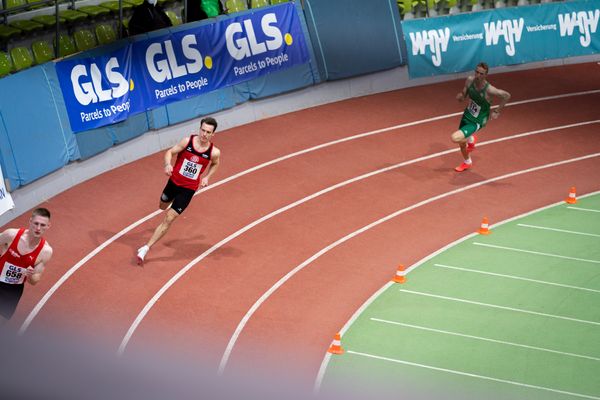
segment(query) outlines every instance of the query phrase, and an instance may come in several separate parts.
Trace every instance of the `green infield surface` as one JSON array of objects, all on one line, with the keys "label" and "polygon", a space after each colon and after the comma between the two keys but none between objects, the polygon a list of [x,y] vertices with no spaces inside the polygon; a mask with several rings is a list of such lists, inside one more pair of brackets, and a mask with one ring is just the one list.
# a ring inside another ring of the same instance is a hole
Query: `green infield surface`
[{"label": "green infield surface", "polygon": [[374,296],[342,333],[341,345],[345,354],[327,356],[316,384],[322,394],[342,387],[356,394],[385,393],[402,398],[403,394],[425,398],[478,399],[600,399],[600,193],[578,198],[576,204],[557,204],[494,226],[491,222],[489,235],[472,234],[410,269],[403,284],[390,283]]}]

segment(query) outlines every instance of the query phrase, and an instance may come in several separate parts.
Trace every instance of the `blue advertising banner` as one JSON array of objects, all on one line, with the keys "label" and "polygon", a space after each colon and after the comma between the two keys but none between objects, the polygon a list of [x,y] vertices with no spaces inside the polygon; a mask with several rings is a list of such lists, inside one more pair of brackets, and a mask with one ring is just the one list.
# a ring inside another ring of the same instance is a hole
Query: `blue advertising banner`
[{"label": "blue advertising banner", "polygon": [[472,70],[478,62],[485,61],[491,67],[600,53],[600,36],[596,33],[600,16],[600,0],[585,1],[550,3],[531,6],[507,8],[426,19],[407,20],[402,22],[408,53],[409,74],[411,78],[445,74]]},{"label": "blue advertising banner", "polygon": [[286,3],[274,7],[258,9],[251,13],[204,25],[126,44],[120,49],[98,57],[61,61],[55,65],[68,112],[72,130],[78,132],[102,126],[123,120],[131,115],[251,79],[309,61],[309,54],[294,3]]}]

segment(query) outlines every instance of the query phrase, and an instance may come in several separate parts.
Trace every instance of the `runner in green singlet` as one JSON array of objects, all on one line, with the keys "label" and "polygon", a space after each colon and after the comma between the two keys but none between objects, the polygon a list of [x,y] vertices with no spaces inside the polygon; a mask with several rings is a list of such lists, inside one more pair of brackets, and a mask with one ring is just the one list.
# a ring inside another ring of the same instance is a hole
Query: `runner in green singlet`
[{"label": "runner in green singlet", "polygon": [[482,62],[477,65],[474,76],[469,76],[466,81],[463,90],[456,96],[458,101],[462,101],[468,97],[470,101],[463,114],[458,130],[451,135],[451,140],[459,145],[464,160],[461,165],[455,168],[456,172],[461,172],[472,167],[472,162],[469,153],[475,149],[476,137],[474,134],[485,126],[490,116],[491,102],[491,97],[494,96],[500,97],[501,101],[497,108],[492,111],[491,118],[496,119],[510,98],[510,94],[506,91],[494,87],[486,80],[489,68],[486,63]]}]

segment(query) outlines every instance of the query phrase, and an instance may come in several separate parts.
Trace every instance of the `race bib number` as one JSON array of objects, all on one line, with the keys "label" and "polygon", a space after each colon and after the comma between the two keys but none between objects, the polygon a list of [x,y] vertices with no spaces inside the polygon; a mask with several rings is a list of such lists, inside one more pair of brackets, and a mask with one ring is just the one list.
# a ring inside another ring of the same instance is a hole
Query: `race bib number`
[{"label": "race bib number", "polygon": [[25,269],[11,264],[6,262],[3,267],[2,271],[0,275],[0,281],[9,284],[22,284],[25,279]]},{"label": "race bib number", "polygon": [[197,180],[202,168],[203,167],[199,164],[185,158],[179,172],[184,177],[194,180]]},{"label": "race bib number", "polygon": [[479,113],[480,113],[481,107],[474,102],[472,101],[471,100],[467,108],[470,114],[475,117],[478,117]]}]

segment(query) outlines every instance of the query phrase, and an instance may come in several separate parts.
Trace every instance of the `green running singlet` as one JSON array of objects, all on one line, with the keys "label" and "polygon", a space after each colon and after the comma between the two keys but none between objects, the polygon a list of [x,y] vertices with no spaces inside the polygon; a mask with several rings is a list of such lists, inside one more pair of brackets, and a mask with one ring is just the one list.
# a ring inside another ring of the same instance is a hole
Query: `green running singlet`
[{"label": "green running singlet", "polygon": [[463,117],[465,119],[472,123],[479,125],[481,127],[485,126],[489,117],[491,104],[486,100],[485,94],[489,85],[487,82],[482,90],[477,90],[475,87],[475,82],[472,82],[467,91],[470,101],[464,112]]}]

